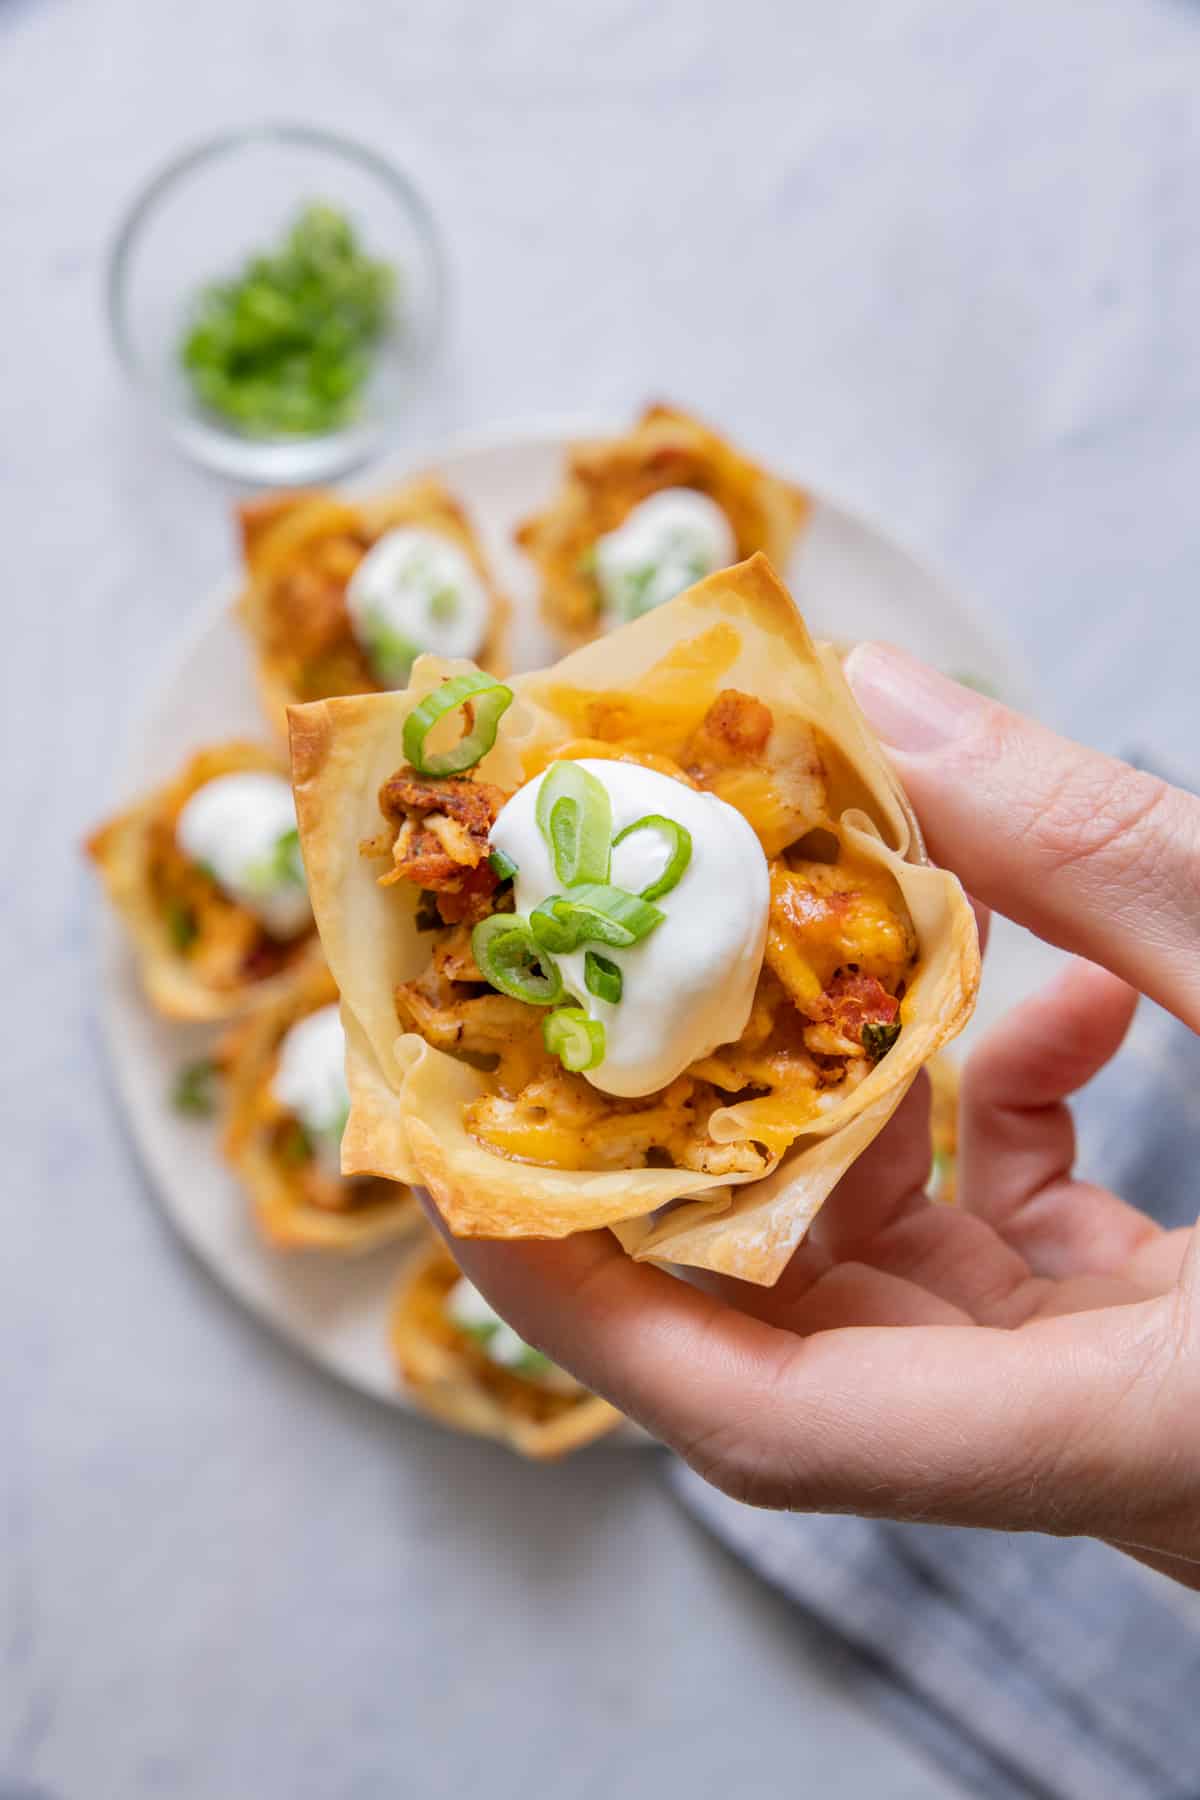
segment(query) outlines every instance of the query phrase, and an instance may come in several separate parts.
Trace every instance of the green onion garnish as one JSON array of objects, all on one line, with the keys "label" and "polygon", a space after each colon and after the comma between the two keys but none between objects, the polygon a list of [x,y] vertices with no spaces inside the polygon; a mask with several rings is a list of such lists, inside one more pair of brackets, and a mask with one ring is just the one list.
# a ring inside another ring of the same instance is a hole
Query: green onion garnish
[{"label": "green onion garnish", "polygon": [[282,834],[276,843],[274,861],[276,877],[279,885],[290,885],[303,888],[306,884],[305,868],[302,857],[298,828],[292,828]]},{"label": "green onion garnish", "polygon": [[373,613],[368,620],[364,635],[366,652],[372,671],[383,686],[390,688],[399,688],[406,685],[414,662],[421,652],[419,646],[384,622],[377,613]]},{"label": "green onion garnish", "polygon": [[502,850],[494,849],[489,854],[488,860],[490,868],[500,882],[511,880],[518,873],[518,864]]},{"label": "green onion garnish", "polygon": [[543,1038],[547,1050],[558,1057],[564,1068],[571,1072],[580,1072],[595,1067],[602,1061],[605,1051],[605,1033],[602,1023],[590,1019],[581,1008],[568,1007],[559,1009],[545,1018],[543,1024]]},{"label": "green onion garnish", "polygon": [[[552,1367],[551,1360],[535,1348],[522,1342],[521,1353],[515,1361],[497,1362],[497,1366],[507,1369],[510,1373],[527,1378],[536,1378]],[[500,1321],[465,1324],[456,1320],[457,1328],[466,1336],[475,1341],[490,1355],[490,1345],[501,1328]]]},{"label": "green onion garnish", "polygon": [[471,940],[474,959],[485,980],[501,992],[532,1005],[553,1005],[563,994],[563,983],[557,965],[543,955],[541,947],[535,940],[526,921],[515,913],[491,914],[474,927]]},{"label": "green onion garnish", "polygon": [[627,621],[638,618],[650,610],[649,592],[659,572],[657,563],[647,563],[638,568],[625,571],[618,577],[615,609]]},{"label": "green onion garnish", "polygon": [[308,1132],[300,1120],[294,1118],[289,1121],[279,1140],[279,1154],[283,1162],[290,1167],[301,1166],[313,1157],[313,1145]]},{"label": "green onion garnish", "polygon": [[298,828],[291,828],[277,837],[273,850],[246,868],[244,878],[247,886],[253,894],[264,897],[289,886],[303,888],[307,885]]},{"label": "green onion garnish", "polygon": [[614,848],[634,833],[644,829],[655,829],[668,840],[668,859],[659,877],[641,890],[642,900],[653,901],[672,890],[679,882],[690,863],[692,852],[692,839],[687,829],[677,822],[662,815],[647,815],[621,830],[614,840]]},{"label": "green onion garnish", "polygon": [[529,924],[536,941],[548,951],[562,953],[576,949],[585,942],[596,942],[626,948],[640,941],[659,925],[665,916],[661,910],[637,896],[607,884],[581,884],[564,896],[552,895],[531,914]]},{"label": "green onion garnish", "polygon": [[589,949],[585,953],[585,986],[591,994],[612,1004],[619,1003],[622,997],[623,985],[622,971],[616,963],[600,954]]},{"label": "green onion garnish", "polygon": [[551,765],[542,782],[537,796],[536,821],[550,847],[558,880],[567,888],[583,882],[603,883],[608,880],[612,827],[611,801],[604,784],[574,761],[564,760]]},{"label": "green onion garnish", "polygon": [[[501,717],[513,701],[512,690],[483,673],[469,673],[449,679],[431,693],[409,713],[403,728],[403,749],[408,762],[421,774],[437,777],[461,773],[475,765],[493,747]],[[448,751],[426,754],[424,747],[426,738],[438,721],[470,700],[474,707],[474,727]]]},{"label": "green onion garnish", "polygon": [[306,436],[334,430],[356,417],[361,392],[370,374],[372,352],[392,323],[395,271],[363,253],[349,218],[326,204],[310,204],[302,211],[280,244],[250,257],[236,276],[203,287],[192,304],[177,352],[197,400],[249,436]]},{"label": "green onion garnish", "polygon": [[171,1087],[171,1103],[178,1112],[195,1117],[208,1117],[215,1111],[216,1095],[217,1064],[210,1058],[203,1058],[183,1066],[178,1072]]},{"label": "green onion garnish", "polygon": [[890,1050],[898,1038],[901,1028],[899,1020],[889,1024],[868,1022],[862,1025],[861,1039],[862,1045],[869,1061],[873,1064],[881,1060]]},{"label": "green onion garnish", "polygon": [[189,949],[198,936],[198,926],[192,909],[178,900],[172,899],[166,903],[166,923],[168,935],[174,949],[181,953]]}]

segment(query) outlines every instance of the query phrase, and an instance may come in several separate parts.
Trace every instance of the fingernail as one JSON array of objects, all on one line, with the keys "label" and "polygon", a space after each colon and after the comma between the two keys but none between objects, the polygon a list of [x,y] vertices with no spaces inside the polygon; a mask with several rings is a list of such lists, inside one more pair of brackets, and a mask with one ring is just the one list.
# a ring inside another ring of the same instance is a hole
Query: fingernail
[{"label": "fingernail", "polygon": [[983,696],[947,678],[898,649],[874,643],[857,644],[845,661],[844,670],[855,697],[882,742],[893,749],[909,752],[931,751],[968,734],[989,704]]}]

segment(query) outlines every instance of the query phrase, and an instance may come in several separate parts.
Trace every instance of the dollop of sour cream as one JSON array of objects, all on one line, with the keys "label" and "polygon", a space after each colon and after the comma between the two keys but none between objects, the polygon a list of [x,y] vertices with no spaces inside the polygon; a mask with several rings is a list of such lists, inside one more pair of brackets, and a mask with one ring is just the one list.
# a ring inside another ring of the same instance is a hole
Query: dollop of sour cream
[{"label": "dollop of sour cream", "polygon": [[387,685],[403,685],[415,654],[429,652],[448,658],[475,658],[483,643],[489,622],[489,599],[482,580],[462,548],[440,532],[416,527],[399,527],[384,534],[358,564],[347,587],[346,602],[353,630],[379,679]]},{"label": "dollop of sour cream", "polygon": [[226,894],[259,918],[274,938],[289,939],[305,931],[311,922],[311,912],[296,835],[297,823],[293,795],[286,779],[267,771],[241,771],[217,777],[195,791],[180,810],[175,831],[177,844],[190,859],[205,867]]},{"label": "dollop of sour cream", "polygon": [[726,514],[709,496],[688,488],[661,489],[632,509],[620,526],[596,540],[595,569],[607,612],[620,619],[631,619],[667,601],[687,587],[736,559],[736,542]]},{"label": "dollop of sour cream", "polygon": [[499,1315],[469,1280],[462,1276],[447,1296],[446,1311],[452,1322],[479,1342],[489,1360],[509,1369],[515,1369],[541,1359]]},{"label": "dollop of sour cream", "polygon": [[275,1100],[301,1122],[321,1159],[336,1172],[339,1165],[340,1143],[351,1104],[345,1071],[345,1041],[338,1005],[331,1004],[311,1012],[291,1027],[283,1038],[270,1088]]},{"label": "dollop of sour cream", "polygon": [[[622,998],[613,1004],[590,993],[585,986],[585,946],[554,957],[571,1000],[605,1027],[605,1057],[584,1075],[598,1090],[617,1096],[644,1096],[665,1086],[692,1062],[740,1036],[748,1020],[763,957],[769,902],[769,869],[761,845],[746,819],[726,802],[638,764],[612,760],[580,759],[580,766],[603,783],[611,802],[614,835],[646,815],[659,814],[680,824],[692,835],[691,861],[676,886],[653,902],[666,916],[643,940],[628,948],[592,945],[622,969]],[[550,848],[535,819],[542,775],[521,787],[502,809],[491,832],[491,842],[518,865],[513,885],[516,911],[526,917],[544,900],[563,891],[554,871]],[[662,833],[648,829],[634,833],[612,851],[610,883],[638,894],[660,876],[670,853]]]}]

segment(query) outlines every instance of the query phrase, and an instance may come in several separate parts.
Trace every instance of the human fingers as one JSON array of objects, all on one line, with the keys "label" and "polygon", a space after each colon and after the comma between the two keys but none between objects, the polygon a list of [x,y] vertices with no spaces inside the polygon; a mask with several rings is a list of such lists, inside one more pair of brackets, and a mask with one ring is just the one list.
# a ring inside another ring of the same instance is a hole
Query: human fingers
[{"label": "human fingers", "polygon": [[[704,1476],[735,1496],[760,1504],[994,1526],[1124,1536],[1148,1467],[1166,1463],[1151,1433],[1172,1415],[1166,1401],[1164,1335],[1157,1301],[1059,1318],[1009,1332],[955,1324],[840,1327],[797,1338],[626,1256],[608,1234],[591,1232],[560,1242],[455,1241],[462,1267],[520,1333],[677,1450]],[[1177,1521],[1185,1509],[1173,1488],[1154,1495],[1154,1508]],[[1170,1551],[1184,1547],[1165,1529],[1154,1545]],[[1142,1390],[1155,1392],[1156,1407],[1141,1405]],[[1178,1486],[1194,1477],[1180,1468]]]},{"label": "human fingers", "polygon": [[885,745],[915,806],[935,859],[957,872],[972,895],[1051,941],[1103,965],[1192,1025],[1200,1028],[1200,914],[1194,902],[1200,858],[1200,801],[1106,756],[1083,748],[890,648],[868,643],[852,651],[845,668],[855,695]]},{"label": "human fingers", "polygon": [[994,1029],[968,1060],[962,1087],[960,1156],[964,1205],[988,1220],[1040,1273],[1059,1278],[1083,1272],[1108,1273],[1124,1269],[1133,1255],[1160,1234],[1150,1218],[1100,1188],[1069,1179],[1075,1157],[1075,1129],[1066,1100],[1113,1057],[1129,1026],[1138,999],[1134,991],[1105,970],[1077,958],[1044,990],[1019,1005]]}]

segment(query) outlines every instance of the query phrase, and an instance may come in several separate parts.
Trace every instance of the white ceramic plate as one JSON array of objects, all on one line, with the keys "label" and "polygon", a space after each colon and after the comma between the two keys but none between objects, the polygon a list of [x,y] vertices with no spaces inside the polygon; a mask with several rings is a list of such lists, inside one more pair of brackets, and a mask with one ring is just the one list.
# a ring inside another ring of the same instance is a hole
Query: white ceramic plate
[{"label": "white ceramic plate", "polygon": [[[350,1385],[396,1405],[408,1406],[391,1368],[387,1345],[388,1299],[403,1245],[347,1261],[267,1251],[254,1233],[241,1192],[219,1154],[212,1125],[180,1117],[168,1103],[168,1088],[178,1066],[202,1053],[214,1034],[203,1028],[173,1025],[150,1013],[141,998],[122,932],[106,911],[101,936],[101,1002],[109,1049],[134,1137],[162,1204],[189,1246],[248,1308]],[[793,589],[815,633],[842,641],[878,636],[903,644],[947,670],[981,679],[997,692],[1019,700],[1022,685],[1003,652],[929,569],[876,526],[831,500],[818,498],[789,574]],[[167,675],[132,734],[119,801],[163,779],[192,750],[213,739],[263,732],[245,642],[228,609],[236,584],[231,578]],[[560,475],[565,443],[579,431],[558,429],[462,444],[429,464],[466,505],[515,606],[514,661],[517,668],[537,667],[554,655],[537,619],[530,570],[510,542],[511,527],[549,497]],[[1037,984],[1052,953],[1007,925],[994,934],[978,1019],[985,1021]],[[365,492],[404,477],[418,465],[412,459],[377,470],[358,484]]]}]

